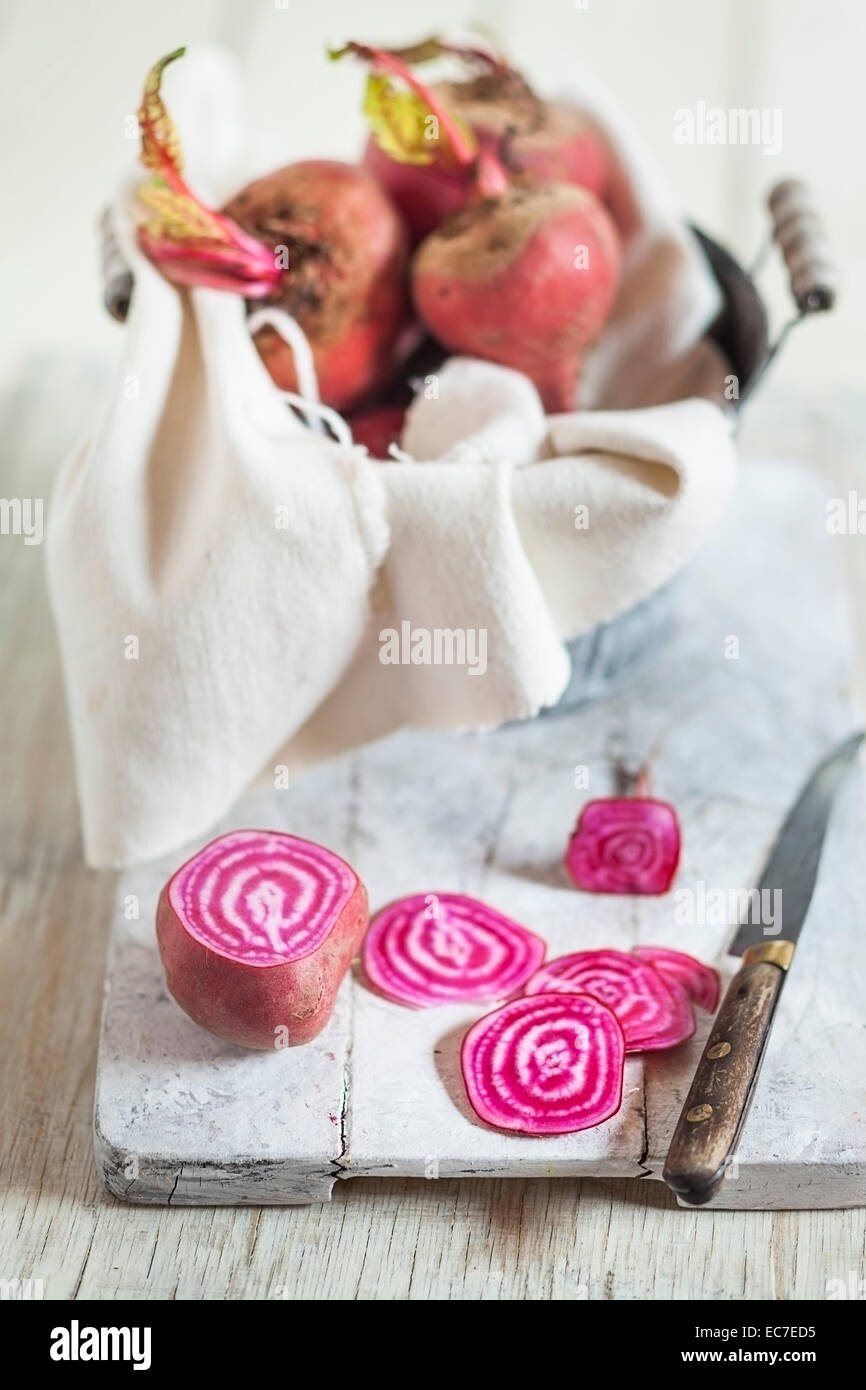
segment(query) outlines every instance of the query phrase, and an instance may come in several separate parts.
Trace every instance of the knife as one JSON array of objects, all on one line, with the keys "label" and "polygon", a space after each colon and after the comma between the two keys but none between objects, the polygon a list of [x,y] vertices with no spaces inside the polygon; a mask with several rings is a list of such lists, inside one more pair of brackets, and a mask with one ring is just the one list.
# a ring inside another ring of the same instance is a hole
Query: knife
[{"label": "knife", "polygon": [[743,962],[730,984],[715,1019],[672,1138],[661,1177],[684,1203],[703,1206],[714,1195],[736,1150],[753,1095],[776,1006],[812,899],[826,832],[837,793],[863,741],[864,731],[849,736],[817,766],[785,819],[762,874],[760,890],[781,890],[782,937],[770,937],[761,922],[742,921],[728,951]]}]

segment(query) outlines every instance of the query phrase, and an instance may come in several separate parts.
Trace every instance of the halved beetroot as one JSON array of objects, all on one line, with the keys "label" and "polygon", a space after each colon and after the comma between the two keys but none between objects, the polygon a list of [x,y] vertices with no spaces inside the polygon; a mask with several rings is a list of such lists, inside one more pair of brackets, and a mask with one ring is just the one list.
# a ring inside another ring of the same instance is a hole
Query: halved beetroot
[{"label": "halved beetroot", "polygon": [[676,812],[668,803],[644,796],[590,800],[583,808],[567,847],[565,861],[567,871],[577,886],[587,891],[601,893],[657,895],[668,891],[679,863],[681,838]]},{"label": "halved beetroot", "polygon": [[572,953],[547,962],[528,981],[525,991],[527,995],[557,992],[576,992],[589,994],[613,1010],[622,1028],[627,1051],[659,1050],[678,1044],[693,1035],[695,1028],[694,1015],[685,990],[675,982],[664,978],[650,965],[625,952],[605,949]]},{"label": "halved beetroot", "polygon": [[377,991],[396,1002],[419,1008],[457,1001],[487,1001],[504,999],[522,987],[544,958],[546,945],[538,936],[479,900],[459,893],[430,893],[407,896],[388,905],[375,916],[363,942],[363,966],[367,978]]},{"label": "halved beetroot", "polygon": [[460,1062],[469,1101],[481,1120],[498,1128],[530,1135],[571,1133],[598,1125],[617,1112],[621,1105],[625,1054],[622,1030],[613,1012],[597,1000],[582,994],[548,993],[517,998],[479,1020],[464,1037]]},{"label": "halved beetroot", "polygon": [[633,947],[633,953],[654,967],[668,981],[674,981],[684,988],[691,1001],[710,1013],[714,1013],[717,1008],[720,990],[720,979],[717,971],[687,953],[664,947],[648,946]]},{"label": "halved beetroot", "polygon": [[179,868],[162,890],[157,911],[157,937],[168,989],[182,1009],[198,1024],[220,1037],[246,1047],[262,1050],[308,1042],[322,1030],[331,1015],[338,988],[359,946],[369,919],[365,887],[349,864],[322,845],[284,833],[242,829],[215,839]]}]

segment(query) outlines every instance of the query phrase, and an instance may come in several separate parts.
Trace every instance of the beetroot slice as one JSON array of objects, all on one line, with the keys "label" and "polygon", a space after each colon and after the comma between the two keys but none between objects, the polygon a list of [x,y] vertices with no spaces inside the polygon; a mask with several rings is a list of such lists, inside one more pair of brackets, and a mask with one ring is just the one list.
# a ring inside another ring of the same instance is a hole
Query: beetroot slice
[{"label": "beetroot slice", "polygon": [[582,994],[548,993],[517,998],[479,1020],[467,1033],[462,1044],[461,1065],[468,1098],[476,1114],[488,1125],[533,1136],[575,1132],[601,1124],[620,1109],[622,1095],[625,1051],[622,1031],[613,1012],[599,1001]]},{"label": "beetroot slice", "polygon": [[157,938],[170,994],[194,1021],[224,1039],[248,1047],[265,1049],[304,1043],[321,1031],[330,1016],[339,985],[359,946],[368,920],[366,890],[351,866],[327,848],[295,836],[269,831],[243,830],[227,834],[210,843],[177,870],[161,892],[157,913]]},{"label": "beetroot slice", "polygon": [[465,895],[453,893],[431,893],[406,896],[385,907],[374,917],[363,943],[363,967],[370,984],[391,1000],[417,1008],[459,1001],[488,1001],[502,999],[519,990],[545,957],[546,945],[540,938],[481,901]]},{"label": "beetroot slice", "polygon": [[616,950],[588,950],[563,956],[546,963],[531,977],[526,986],[526,994],[573,991],[590,995],[613,1010],[622,1028],[627,1051],[659,1050],[678,1044],[692,1035],[695,1029],[694,1015],[685,990],[675,982],[665,978],[653,967],[630,954]]},{"label": "beetroot slice", "polygon": [[668,891],[679,863],[681,838],[676,812],[668,803],[641,796],[594,800],[583,807],[566,851],[565,862],[568,873],[577,886],[587,891],[601,893],[657,895]]},{"label": "beetroot slice", "polygon": [[666,981],[674,981],[683,987],[690,1000],[708,1012],[714,1013],[718,1004],[720,989],[720,979],[717,971],[687,953],[664,947],[647,946],[633,948],[633,953],[651,965],[662,974]]}]

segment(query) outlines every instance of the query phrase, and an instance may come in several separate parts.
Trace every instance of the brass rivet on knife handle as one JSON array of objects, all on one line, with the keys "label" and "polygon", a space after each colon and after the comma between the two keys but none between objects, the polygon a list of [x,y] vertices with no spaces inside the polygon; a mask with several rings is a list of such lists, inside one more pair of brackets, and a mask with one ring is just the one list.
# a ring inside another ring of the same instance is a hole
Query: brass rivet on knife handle
[{"label": "brass rivet on knife handle", "polygon": [[691,1123],[700,1123],[710,1118],[713,1112],[713,1107],[706,1103],[691,1108],[686,1115],[687,1121]]},{"label": "brass rivet on knife handle", "polygon": [[[669,1186],[686,1202],[699,1206],[710,1200],[722,1182],[737,1145],[752,1096],[776,1004],[785,976],[786,965],[794,951],[791,943],[765,943],[775,950],[778,960],[746,960],[727,990],[674,1132],[662,1176]],[[790,948],[787,953],[779,949],[784,944]]]},{"label": "brass rivet on knife handle", "polygon": [[744,964],[752,964],[762,962],[767,962],[776,965],[784,971],[789,968],[794,956],[795,946],[793,942],[786,940],[781,939],[759,943],[747,948],[742,957]]}]

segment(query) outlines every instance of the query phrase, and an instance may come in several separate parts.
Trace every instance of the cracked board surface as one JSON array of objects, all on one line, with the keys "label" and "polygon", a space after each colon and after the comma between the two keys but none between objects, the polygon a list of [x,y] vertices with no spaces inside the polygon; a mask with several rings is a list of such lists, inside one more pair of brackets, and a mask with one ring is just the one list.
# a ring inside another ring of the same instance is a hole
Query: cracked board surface
[{"label": "cracked board surface", "polygon": [[[551,955],[588,946],[676,945],[732,971],[725,953],[731,918],[719,902],[753,885],[787,808],[815,761],[855,723],[847,690],[851,653],[843,589],[819,491],[803,470],[769,464],[749,467],[727,519],[684,578],[677,633],[625,687],[600,703],[481,736],[407,732],[295,777],[289,790],[254,789],[219,828],[270,825],[320,840],[352,861],[367,883],[373,908],[407,891],[476,893],[548,939]],[[602,1127],[574,1135],[531,1140],[481,1126],[467,1106],[459,1074],[459,1039],[484,1006],[409,1011],[372,995],[355,975],[346,981],[331,1025],[312,1045],[267,1055],[247,1053],[211,1038],[186,1019],[165,992],[152,928],[158,890],[183,855],[125,873],[119,881],[97,1083],[95,1153],[109,1190],[131,1201],[182,1204],[293,1203],[326,1199],[337,1176],[657,1176],[710,1020],[701,1016],[695,1039],[670,1053],[628,1058],[622,1109]],[[712,1205],[723,1207],[816,1207],[866,1204],[866,1096],[861,1078],[866,952],[857,922],[866,813],[859,767],[843,794],[829,834],[812,913],[781,1002],[753,1109],[732,1173]],[[611,792],[614,755],[635,764],[652,754],[654,794],[675,802],[684,828],[683,858],[676,885],[691,897],[625,898],[584,896],[569,887],[560,863],[565,841],[583,800]]]}]

